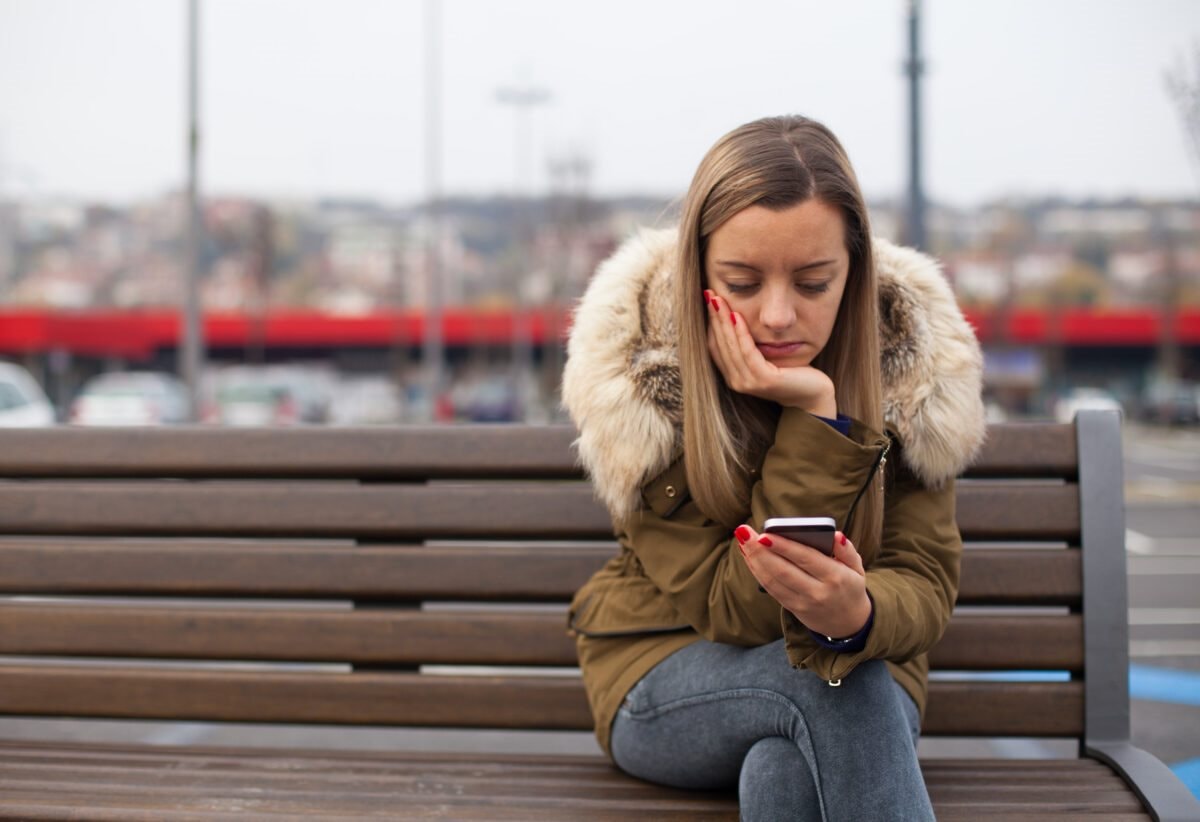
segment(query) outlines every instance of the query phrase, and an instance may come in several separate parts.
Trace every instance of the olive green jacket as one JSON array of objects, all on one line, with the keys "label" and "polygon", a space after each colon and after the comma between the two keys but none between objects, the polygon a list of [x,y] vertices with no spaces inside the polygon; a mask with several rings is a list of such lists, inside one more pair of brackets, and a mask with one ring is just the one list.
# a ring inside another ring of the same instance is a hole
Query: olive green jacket
[{"label": "olive green jacket", "polygon": [[985,427],[980,396],[981,361],[977,344],[934,263],[928,257],[876,241],[876,266],[880,281],[886,434],[853,422],[849,438],[803,410],[782,408],[773,442],[758,465],[746,521],[759,531],[771,516],[833,516],[842,530],[860,493],[883,494],[884,519],[881,544],[856,546],[863,558],[875,616],[863,651],[843,654],[817,645],[806,627],[757,586],[727,528],[707,519],[689,495],[680,447],[680,397],[677,358],[669,312],[672,233],[662,232],[635,237],[598,271],[576,313],[564,376],[564,401],[581,434],[577,446],[599,496],[609,506],[621,551],[575,595],[569,617],[600,744],[608,751],[610,725],[625,694],[650,668],[675,651],[700,639],[756,647],[782,638],[792,665],[835,683],[866,659],[886,659],[894,676],[924,711],[928,667],[925,654],[942,635],[956,598],[962,545],[955,522],[953,480],[979,447]]}]

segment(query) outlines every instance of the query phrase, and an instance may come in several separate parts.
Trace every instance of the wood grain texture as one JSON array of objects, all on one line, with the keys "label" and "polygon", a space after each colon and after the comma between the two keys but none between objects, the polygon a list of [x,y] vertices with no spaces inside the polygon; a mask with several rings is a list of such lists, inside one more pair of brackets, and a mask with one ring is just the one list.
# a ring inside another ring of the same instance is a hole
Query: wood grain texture
[{"label": "wood grain texture", "polygon": [[[101,482],[0,482],[0,534],[49,534],[90,536],[289,537],[367,539],[607,539],[612,537],[611,520],[585,483],[484,483],[437,485],[382,484],[362,485],[350,482],[201,482],[112,480]],[[1034,482],[982,480],[957,487],[957,522],[965,540],[1079,540],[1078,490],[1074,485],[1046,485]]]},{"label": "wood grain texture", "polygon": [[[198,427],[88,429],[84,428],[12,429],[0,435],[0,477],[151,477],[315,477],[408,480],[486,476],[540,478],[580,476],[571,444],[577,435],[570,426],[474,425],[470,426],[405,426],[397,428],[230,428]],[[1073,426],[1048,423],[1008,423],[991,425],[981,453],[966,475],[984,477],[1005,476],[1074,478],[1077,461]]]},{"label": "wood grain texture", "polygon": [[[0,654],[185,659],[416,664],[568,666],[576,665],[575,643],[567,634],[566,610],[546,613],[477,610],[424,612],[405,610],[333,611],[305,609],[271,610],[229,607],[130,607],[27,603],[0,603]],[[1078,671],[1082,669],[1082,620],[1076,615],[955,616],[931,657],[931,667],[955,670],[1048,669]]]},{"label": "wood grain texture", "polygon": [[[339,598],[343,599],[486,600],[564,602],[619,549],[615,542],[586,545],[557,542],[477,543],[455,542],[429,547],[417,544],[331,545],[300,541],[147,540],[100,539],[69,541],[48,538],[0,540],[0,592],[12,593]],[[1075,549],[978,548],[964,552],[958,603],[977,605],[1079,605],[1081,594],[1081,554]]]},{"label": "wood grain texture", "polygon": [[[245,750],[171,747],[153,749],[111,745],[0,743],[0,780],[5,786],[5,812],[37,818],[68,818],[68,813],[104,819],[209,819],[237,813],[237,818],[262,819],[273,813],[302,818],[342,819],[367,817],[457,819],[606,820],[640,818],[736,820],[736,798],[727,793],[682,792],[626,778],[600,757]],[[1091,760],[1022,761],[981,759],[968,762],[927,760],[921,764],[938,819],[1026,820],[1051,818],[1068,822],[1148,819],[1119,778]]]},{"label": "wood grain texture", "polygon": [[[593,725],[581,682],[577,678],[512,675],[472,676],[437,676],[406,673],[348,673],[128,668],[75,665],[48,666],[8,665],[1,671],[5,687],[0,694],[0,714],[192,720],[355,724],[565,730],[589,730]],[[1082,733],[1082,683],[932,682],[924,730],[933,735],[999,736],[1074,736]]]}]

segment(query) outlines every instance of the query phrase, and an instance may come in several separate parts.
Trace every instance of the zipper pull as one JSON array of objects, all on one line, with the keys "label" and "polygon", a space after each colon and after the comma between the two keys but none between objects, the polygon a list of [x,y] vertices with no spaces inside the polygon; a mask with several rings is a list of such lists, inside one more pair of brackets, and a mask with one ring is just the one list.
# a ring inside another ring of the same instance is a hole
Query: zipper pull
[{"label": "zipper pull", "polygon": [[885,490],[885,471],[887,460],[887,456],[890,451],[891,443],[890,437],[884,444],[880,459],[878,466],[878,474],[881,492]]}]

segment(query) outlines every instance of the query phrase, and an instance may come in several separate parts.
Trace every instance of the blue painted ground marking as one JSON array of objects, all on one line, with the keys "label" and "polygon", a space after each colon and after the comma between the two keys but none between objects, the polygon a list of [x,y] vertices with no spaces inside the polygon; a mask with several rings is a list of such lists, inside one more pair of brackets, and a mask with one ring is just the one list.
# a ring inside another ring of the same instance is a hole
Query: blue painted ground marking
[{"label": "blue painted ground marking", "polygon": [[1196,758],[1172,765],[1171,769],[1198,799],[1200,797],[1200,758]]},{"label": "blue painted ground marking", "polygon": [[1176,670],[1144,665],[1135,664],[1130,666],[1130,694],[1132,698],[1193,706],[1200,706],[1200,672]]}]

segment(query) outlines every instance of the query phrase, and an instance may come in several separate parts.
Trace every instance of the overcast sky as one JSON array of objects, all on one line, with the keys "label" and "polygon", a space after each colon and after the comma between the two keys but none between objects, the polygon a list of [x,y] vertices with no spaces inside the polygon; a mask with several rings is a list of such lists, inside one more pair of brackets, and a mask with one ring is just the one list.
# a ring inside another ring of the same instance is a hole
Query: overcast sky
[{"label": "overcast sky", "polygon": [[[758,116],[796,111],[824,121],[844,140],[868,197],[897,196],[905,186],[906,87],[901,71],[906,49],[905,0],[855,0],[837,3],[782,0],[443,0],[441,7],[442,188],[448,193],[508,193],[518,184],[517,116],[496,100],[496,88],[528,83],[549,90],[552,99],[530,112],[534,188],[547,189],[546,158],[574,151],[592,158],[591,191],[675,196],[685,189],[701,155],[723,132]],[[1162,77],[1169,66],[1200,48],[1200,0],[924,0],[926,187],[932,198],[963,206],[1006,195],[1197,196],[1200,184]],[[278,196],[347,195],[410,203],[425,194],[425,4],[419,0],[202,0],[202,188],[209,193]],[[185,177],[185,0],[0,0],[0,193],[10,196],[61,194],[122,202],[179,187]]]}]

